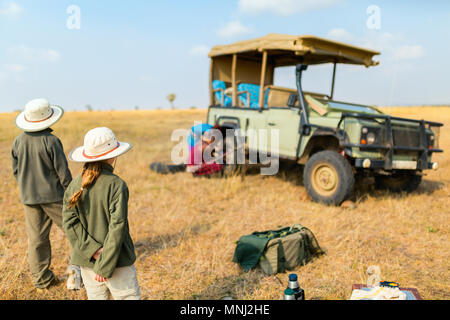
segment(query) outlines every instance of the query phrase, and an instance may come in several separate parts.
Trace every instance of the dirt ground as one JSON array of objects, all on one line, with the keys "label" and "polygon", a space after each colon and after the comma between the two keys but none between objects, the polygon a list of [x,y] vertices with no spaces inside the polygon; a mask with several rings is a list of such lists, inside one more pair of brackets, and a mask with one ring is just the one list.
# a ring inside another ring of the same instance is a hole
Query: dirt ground
[{"label": "dirt ground", "polygon": [[[295,270],[308,299],[346,299],[350,297],[352,284],[367,282],[366,269],[373,264],[380,267],[383,280],[400,282],[401,286],[417,288],[424,299],[450,299],[449,263],[450,165],[450,107],[410,107],[384,109],[394,115],[444,122],[445,126],[441,129],[440,144],[445,153],[435,155],[434,160],[440,163],[439,171],[428,171],[418,191],[411,194],[395,194],[375,190],[368,180],[356,187],[354,198],[358,208],[329,207],[308,201],[302,182],[301,167],[290,168],[283,166],[278,175],[267,177],[256,174],[220,179],[194,179],[191,174],[159,175],[149,170],[149,164],[154,161],[169,161],[171,148],[176,144],[169,139],[174,129],[191,127],[195,120],[205,120],[206,110],[165,111],[67,112],[53,130],[63,143],[66,153],[83,143],[84,134],[94,127],[107,126],[115,132],[119,139],[134,144],[134,149],[117,161],[116,173],[126,181],[130,190],[129,215],[131,233],[136,246],[138,279],[144,299],[220,299],[227,296],[237,299],[282,299],[288,273],[267,277],[257,270],[245,274],[232,260],[236,242],[240,236],[254,232],[300,223],[312,230],[327,254]],[[67,292],[64,281],[46,292],[34,291],[27,263],[27,237],[25,232],[24,211],[19,199],[18,188],[11,171],[10,150],[13,140],[20,132],[14,125],[15,113],[0,114],[0,255],[0,299],[86,299],[85,291]],[[53,254],[52,267],[58,278],[64,278],[70,247],[62,231],[53,226],[51,237]],[[70,163],[73,176],[79,174],[80,165]]]}]

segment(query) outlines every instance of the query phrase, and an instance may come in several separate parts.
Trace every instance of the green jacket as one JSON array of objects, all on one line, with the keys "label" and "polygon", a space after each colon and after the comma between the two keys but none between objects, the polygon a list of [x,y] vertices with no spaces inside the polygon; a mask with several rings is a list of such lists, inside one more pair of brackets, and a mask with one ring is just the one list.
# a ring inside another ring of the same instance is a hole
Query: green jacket
[{"label": "green jacket", "polygon": [[59,202],[63,200],[64,191],[68,186],[72,179],[62,145],[59,139],[51,133],[52,129],[47,129],[39,132],[31,133],[24,132],[14,139],[11,152],[13,173],[19,185],[20,197],[22,203],[28,205],[45,204]]},{"label": "green jacket", "polygon": [[[113,173],[113,167],[103,162],[101,174],[93,184],[84,191],[78,203],[70,210],[69,201],[73,194],[79,191],[81,187],[81,176],[77,176],[70,184],[64,195],[63,214],[63,226],[72,247],[71,264],[91,268],[99,275],[109,279],[116,268],[133,265],[136,259],[134,245],[129,232],[128,217],[128,206],[129,192],[126,183]],[[100,247],[104,249],[96,261],[92,257]]]}]

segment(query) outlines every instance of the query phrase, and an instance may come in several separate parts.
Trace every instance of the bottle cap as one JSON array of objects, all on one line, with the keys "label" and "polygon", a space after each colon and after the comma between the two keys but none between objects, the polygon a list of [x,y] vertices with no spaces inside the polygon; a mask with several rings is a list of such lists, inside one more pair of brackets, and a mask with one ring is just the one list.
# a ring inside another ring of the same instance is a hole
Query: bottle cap
[{"label": "bottle cap", "polygon": [[289,281],[297,281],[298,279],[298,278],[297,274],[290,274],[289,277]]}]

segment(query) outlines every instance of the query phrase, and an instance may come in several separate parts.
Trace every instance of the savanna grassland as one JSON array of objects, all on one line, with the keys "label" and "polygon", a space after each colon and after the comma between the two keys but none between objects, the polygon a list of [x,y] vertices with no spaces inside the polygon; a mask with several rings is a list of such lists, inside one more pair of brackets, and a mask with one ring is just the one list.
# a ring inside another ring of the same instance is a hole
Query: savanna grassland
[{"label": "savanna grassland", "polygon": [[[195,179],[189,174],[159,175],[149,170],[149,163],[156,161],[169,161],[171,148],[176,144],[170,141],[171,132],[177,128],[189,128],[197,120],[205,120],[207,110],[163,111],[67,112],[61,121],[53,127],[54,133],[62,140],[66,153],[83,143],[84,135],[89,129],[100,126],[110,127],[121,140],[133,143],[135,149],[118,159],[115,172],[126,181],[130,190],[129,215],[131,233],[136,246],[138,277],[144,299],[219,299],[228,296],[238,299],[280,299],[287,282],[287,273],[268,277],[256,270],[245,274],[232,260],[236,242],[240,236],[259,231],[300,223],[312,230],[327,254],[295,270],[308,299],[346,299],[350,297],[352,284],[367,282],[366,270],[371,264],[380,266],[383,280],[395,281],[406,287],[416,287],[424,299],[450,299],[449,241],[450,188],[450,107],[409,107],[385,109],[394,115],[444,122],[445,126],[441,129],[440,144],[445,153],[435,155],[434,160],[440,163],[439,171],[428,171],[418,191],[412,194],[394,194],[383,191],[375,191],[370,181],[357,185],[354,198],[358,208],[329,207],[311,202],[307,197],[302,182],[301,168],[282,168],[277,176],[266,177],[256,174],[219,179]],[[86,299],[85,291],[67,292],[64,282],[44,292],[34,291],[26,257],[27,243],[23,207],[19,200],[18,188],[11,171],[10,150],[13,140],[20,132],[14,125],[15,113],[0,114],[0,283],[0,299]],[[51,236],[53,254],[52,267],[58,278],[64,278],[70,249],[63,232],[54,225]],[[69,163],[74,176],[80,172],[80,165]]]}]

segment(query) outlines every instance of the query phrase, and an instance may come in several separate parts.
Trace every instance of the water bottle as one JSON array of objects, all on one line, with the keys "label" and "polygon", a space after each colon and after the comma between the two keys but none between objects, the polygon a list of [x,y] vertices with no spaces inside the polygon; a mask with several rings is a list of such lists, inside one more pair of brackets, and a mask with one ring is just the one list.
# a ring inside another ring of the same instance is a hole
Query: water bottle
[{"label": "water bottle", "polygon": [[295,292],[291,289],[289,288],[284,291],[284,300],[296,300],[295,297]]},{"label": "water bottle", "polygon": [[292,289],[290,290],[294,291],[294,296],[295,300],[305,300],[305,297],[304,290],[300,288],[299,284],[298,283],[298,278],[297,274],[290,274],[289,277],[288,289]]}]

